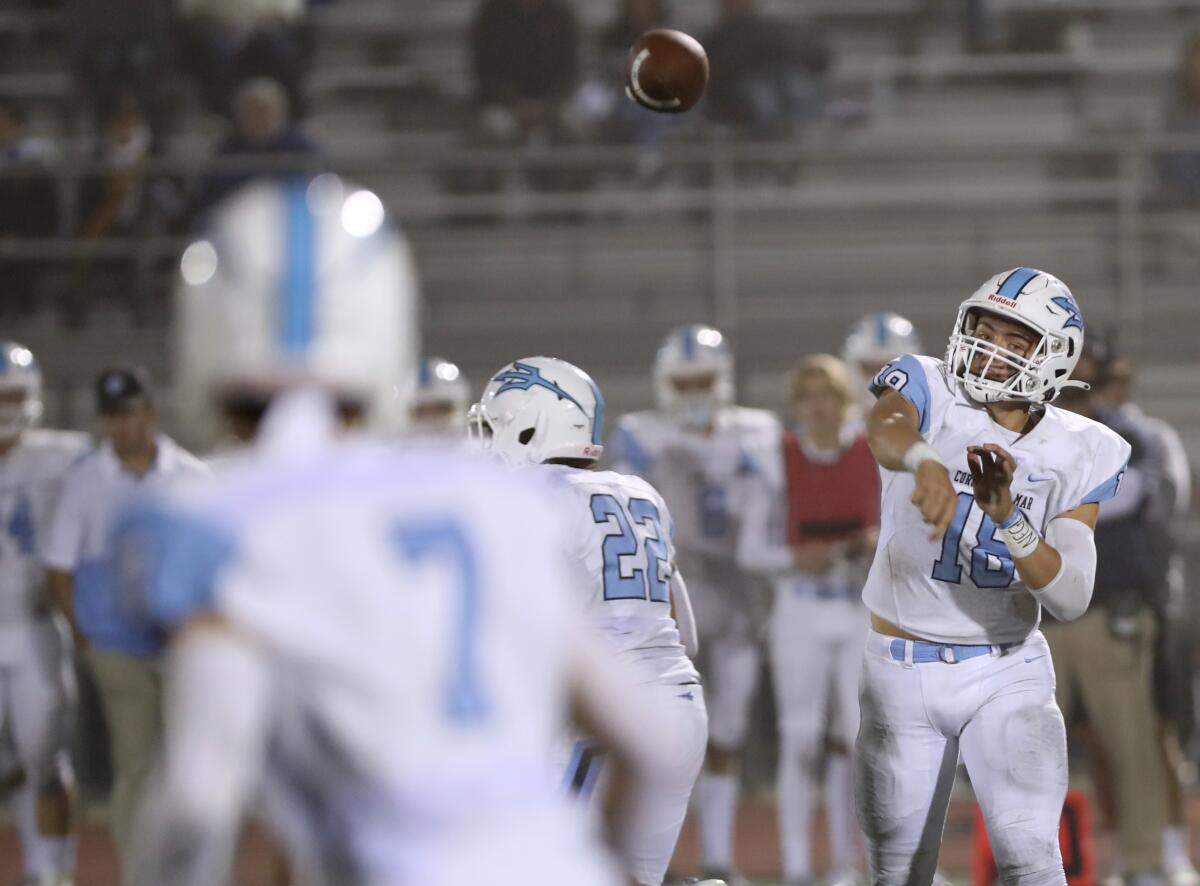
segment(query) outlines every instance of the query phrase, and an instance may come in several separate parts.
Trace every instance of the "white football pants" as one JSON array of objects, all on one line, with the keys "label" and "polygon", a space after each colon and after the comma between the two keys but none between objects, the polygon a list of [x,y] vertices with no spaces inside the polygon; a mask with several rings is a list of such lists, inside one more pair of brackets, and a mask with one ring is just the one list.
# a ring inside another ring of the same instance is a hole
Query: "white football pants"
[{"label": "white football pants", "polygon": [[[659,735],[657,740],[672,748],[675,764],[670,771],[656,773],[654,778],[631,786],[627,800],[630,814],[624,823],[618,840],[630,874],[638,883],[658,886],[662,883],[674,852],[687,811],[691,794],[705,756],[708,734],[708,725],[703,690],[699,684],[655,684],[645,687],[657,698],[656,707],[669,717],[673,730],[672,735]],[[602,783],[603,758],[596,756],[584,742],[575,742],[567,768],[564,786],[570,791],[590,799],[598,782]]]},{"label": "white football pants", "polygon": [[700,647],[699,663],[703,675],[707,705],[709,740],[720,749],[733,750],[740,748],[748,730],[750,712],[758,686],[761,663],[761,643],[750,590],[736,587],[719,587],[705,580],[688,579],[688,589],[695,613]]},{"label": "white football pants", "polygon": [[1067,788],[1067,753],[1064,721],[1055,701],[1055,677],[1048,645],[1038,630],[1017,646],[954,662],[912,663],[912,643],[870,632],[865,651],[860,695],[861,722],[856,751],[856,802],[859,824],[866,838],[873,882],[882,886],[928,886],[933,877],[960,750],[985,819],[1001,878],[1008,885],[1066,884],[1057,831]]},{"label": "white football pants", "polygon": [[[810,838],[812,812],[816,799],[816,777],[826,753],[825,740],[831,737],[848,750],[852,748],[859,725],[858,695],[863,646],[869,627],[868,612],[859,601],[844,599],[819,599],[781,589],[777,594],[771,625],[771,663],[779,725],[780,749],[777,784],[780,835],[785,877],[790,880],[808,879],[812,876]],[[839,873],[854,866],[857,856],[848,777],[839,780],[827,778],[825,788],[827,815],[834,869]]]}]

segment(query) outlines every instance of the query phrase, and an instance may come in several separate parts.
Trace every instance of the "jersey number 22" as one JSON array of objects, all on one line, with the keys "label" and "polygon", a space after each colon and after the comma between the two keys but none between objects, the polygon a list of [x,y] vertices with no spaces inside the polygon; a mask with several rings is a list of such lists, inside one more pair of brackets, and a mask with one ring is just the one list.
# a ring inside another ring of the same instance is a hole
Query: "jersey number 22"
[{"label": "jersey number 22", "polygon": [[[644,599],[665,603],[669,601],[667,550],[661,527],[661,519],[657,507],[648,499],[630,498],[627,510],[612,494],[597,494],[591,497],[591,511],[595,523],[614,526],[619,531],[606,535],[602,547],[604,600]],[[648,569],[634,568],[626,572],[622,566],[622,558],[636,555],[640,546],[644,549]]]}]

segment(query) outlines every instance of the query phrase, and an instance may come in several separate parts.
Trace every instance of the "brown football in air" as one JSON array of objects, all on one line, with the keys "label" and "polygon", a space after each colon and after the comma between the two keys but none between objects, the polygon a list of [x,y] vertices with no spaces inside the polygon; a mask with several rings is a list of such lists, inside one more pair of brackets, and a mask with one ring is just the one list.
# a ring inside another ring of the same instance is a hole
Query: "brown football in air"
[{"label": "brown football in air", "polygon": [[709,70],[707,55],[702,45],[692,37],[678,30],[656,29],[645,33],[635,42],[629,53],[626,90],[630,98],[649,110],[661,113],[681,113],[693,107],[702,96],[708,80]]}]

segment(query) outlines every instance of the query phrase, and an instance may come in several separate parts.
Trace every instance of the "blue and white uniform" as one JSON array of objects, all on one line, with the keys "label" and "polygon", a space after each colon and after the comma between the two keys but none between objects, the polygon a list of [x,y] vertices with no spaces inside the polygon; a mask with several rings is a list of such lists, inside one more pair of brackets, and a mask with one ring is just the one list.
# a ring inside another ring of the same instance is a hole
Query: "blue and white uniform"
[{"label": "blue and white uniform", "polygon": [[922,436],[939,454],[958,493],[958,511],[945,537],[934,539],[913,502],[914,475],[883,470],[881,538],[864,592],[864,601],[873,613],[931,644],[870,633],[864,658],[856,786],[860,825],[869,842],[875,883],[928,883],[933,876],[948,797],[960,751],[985,816],[1002,878],[1011,883],[1065,883],[1056,835],[1067,783],[1066,731],[1055,698],[1055,675],[1047,643],[1038,628],[1041,607],[1020,579],[1005,544],[995,537],[996,526],[974,501],[966,448],[992,442],[1010,452],[1017,464],[1011,488],[1015,505],[1043,537],[1052,520],[1085,504],[1102,502],[1114,496],[1129,456],[1129,445],[1101,424],[1047,404],[1034,429],[1022,435],[1001,427],[946,374],[941,360],[905,355],[883,367],[872,384],[875,394],[894,388],[916,408]]},{"label": "blue and white uniform", "polygon": [[46,576],[40,553],[62,490],[63,479],[72,464],[91,448],[90,437],[80,433],[35,429],[24,430],[12,448],[0,458],[0,710],[19,762],[31,783],[39,788],[50,774],[57,755],[66,748],[65,714],[69,696],[69,645],[46,597]]},{"label": "blue and white uniform", "polygon": [[994,443],[1006,449],[1018,463],[1011,487],[1014,503],[1043,537],[1051,520],[1086,503],[1100,503],[1114,496],[1131,452],[1123,438],[1099,423],[1048,404],[1040,422],[1026,434],[1005,430],[944,376],[942,360],[906,355],[887,365],[877,376],[872,389],[877,393],[893,387],[917,407],[922,435],[939,452],[959,493],[958,511],[945,538],[932,540],[918,508],[910,502],[915,482],[913,473],[883,471],[880,543],[862,596],[870,610],[906,631],[933,641],[958,644],[1000,644],[1025,642],[1037,630],[1040,606],[1019,579],[1005,545],[994,537],[996,526],[974,502],[966,447]]},{"label": "blue and white uniform", "polygon": [[710,740],[722,747],[737,748],[744,738],[760,664],[760,632],[766,605],[757,578],[737,565],[741,507],[748,480],[775,449],[781,430],[778,420],[768,411],[726,405],[715,412],[711,434],[686,429],[662,411],[637,412],[622,417],[613,441],[616,470],[644,477],[662,494],[674,517],[678,563],[687,580],[695,611],[701,650],[705,664]]},{"label": "blue and white uniform", "polygon": [[[565,798],[549,751],[567,723],[568,686],[578,650],[592,641],[568,595],[560,519],[545,490],[477,456],[412,446],[399,451],[361,441],[337,442],[328,416],[318,419],[293,403],[294,414],[267,428],[253,453],[230,462],[206,488],[178,492],[169,505],[127,515],[120,536],[125,575],[150,562],[146,616],[166,631],[199,617],[217,616],[260,652],[268,705],[251,713],[262,739],[231,752],[227,772],[241,772],[266,799],[267,818],[288,844],[297,868],[324,884],[473,886],[483,882],[612,886],[620,879],[591,833],[586,815]],[[212,809],[209,792],[231,790],[176,758],[158,795],[177,810]],[[185,756],[194,739],[170,733],[167,740]]]},{"label": "blue and white uniform", "polygon": [[[626,832],[622,841],[632,875],[640,884],[661,885],[674,850],[705,752],[708,724],[699,676],[686,651],[672,611],[673,589],[676,585],[671,514],[658,492],[640,477],[545,464],[534,470],[550,473],[561,489],[571,589],[583,592],[587,619],[608,644],[646,682],[671,733],[655,739],[671,749],[671,770],[659,773],[654,785],[642,783],[631,787],[631,815],[621,824]],[[566,774],[573,788],[586,792],[596,775],[587,747],[576,745]]]}]

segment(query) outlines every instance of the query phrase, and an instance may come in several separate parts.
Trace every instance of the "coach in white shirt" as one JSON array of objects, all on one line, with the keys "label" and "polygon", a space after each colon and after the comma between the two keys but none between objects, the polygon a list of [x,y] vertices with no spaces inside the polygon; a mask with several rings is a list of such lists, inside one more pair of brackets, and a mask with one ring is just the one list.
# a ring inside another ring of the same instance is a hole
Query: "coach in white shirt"
[{"label": "coach in white shirt", "polygon": [[111,563],[110,521],[123,502],[152,484],[208,471],[199,460],[158,431],[158,411],[143,369],[110,369],[101,373],[95,385],[103,439],[102,445],[78,461],[68,472],[42,555],[49,572],[51,592],[69,621],[78,648],[90,664],[102,701],[110,735],[115,782],[111,806],[112,830],[122,856],[127,856],[134,812],[143,785],[155,761],[161,730],[161,696],[155,637],[129,619],[116,595]]}]

